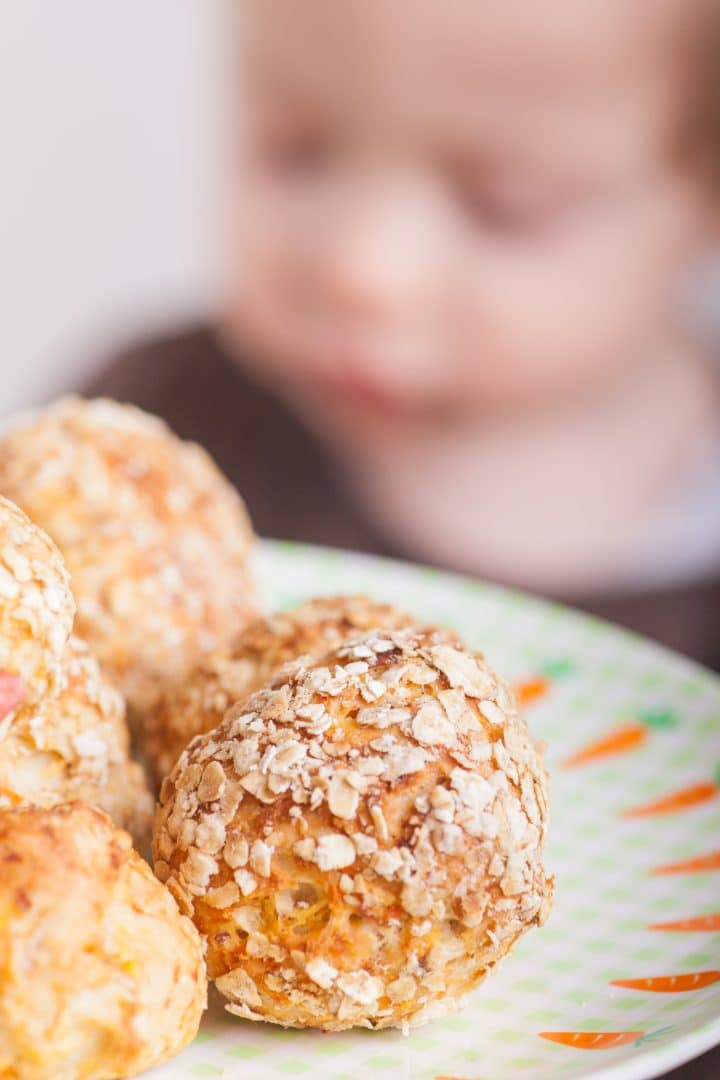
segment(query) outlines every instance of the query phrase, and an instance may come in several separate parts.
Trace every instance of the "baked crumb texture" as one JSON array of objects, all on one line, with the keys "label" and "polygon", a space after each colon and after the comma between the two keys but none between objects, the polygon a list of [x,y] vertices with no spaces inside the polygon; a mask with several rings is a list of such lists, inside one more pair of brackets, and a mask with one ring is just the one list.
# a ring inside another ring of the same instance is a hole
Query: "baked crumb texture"
[{"label": "baked crumb texture", "polygon": [[0,746],[0,808],[31,803],[45,808],[66,801],[82,801],[105,810],[117,825],[129,830],[139,848],[147,844],[154,805],[141,766],[129,757],[129,738],[123,699],[101,676],[97,663],[79,639],[71,638],[61,666],[58,695],[46,697],[38,706],[20,710],[9,725]]},{"label": "baked crumb texture", "polygon": [[181,677],[207,652],[234,633],[254,614],[255,602],[247,565],[253,537],[244,504],[202,448],[176,439],[163,422],[132,407],[105,400],[65,399],[19,422],[0,439],[0,490],[24,509],[57,543],[70,571],[78,607],[77,634],[86,639],[103,668],[139,714],[154,702],[166,681]]},{"label": "baked crumb texture", "polygon": [[77,799],[105,809],[117,824],[130,830],[139,845],[147,842],[152,816],[152,801],[142,770],[129,756],[129,739],[123,699],[102,677],[97,663],[81,640],[71,635],[75,608],[67,575],[57,548],[16,506],[0,498],[0,809],[31,803],[46,807]]},{"label": "baked crumb texture", "polygon": [[482,660],[439,632],[408,630],[373,630],[318,659],[303,658],[281,671],[272,684],[230,710],[218,728],[193,740],[163,784],[154,830],[155,869],[206,940],[209,974],[235,1014],[289,1026],[340,1030],[354,1026],[379,1028],[421,1023],[456,1005],[499,961],[528,928],[543,921],[552,902],[552,883],[541,861],[548,816],[547,776],[509,689]]},{"label": "baked crumb texture", "polygon": [[353,637],[373,629],[400,629],[414,625],[413,617],[391,605],[376,603],[362,595],[314,598],[290,610],[254,620],[226,646],[221,646],[206,656],[188,677],[166,691],[157,704],[146,716],[143,731],[145,754],[160,781],[167,775],[194,735],[210,731],[220,723],[229,707],[269,683],[283,666],[303,656],[320,656],[341,646]]},{"label": "baked crumb texture", "polygon": [[[0,673],[17,678],[16,692],[28,706],[34,704],[58,686],[60,662],[69,639],[75,615],[75,605],[70,589],[69,578],[58,550],[45,534],[38,528],[8,499],[0,497]],[[13,693],[10,684],[6,682],[5,696]]]},{"label": "baked crumb texture", "polygon": [[181,1050],[195,1036],[207,998],[201,943],[192,922],[179,913],[171,897],[132,848],[129,835],[113,827],[106,814],[75,803],[52,809],[24,808],[0,813],[0,1017],[0,1076],[9,1080],[100,1080],[131,1076],[162,1062]]}]

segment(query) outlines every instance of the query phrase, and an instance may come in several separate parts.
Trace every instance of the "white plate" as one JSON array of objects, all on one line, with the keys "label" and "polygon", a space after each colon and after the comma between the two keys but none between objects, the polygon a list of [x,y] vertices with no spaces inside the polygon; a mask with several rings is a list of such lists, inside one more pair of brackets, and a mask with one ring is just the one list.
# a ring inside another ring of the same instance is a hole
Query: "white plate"
[{"label": "white plate", "polygon": [[[201,1078],[344,1080],[435,1080],[441,1076],[473,1080],[560,1080],[574,1076],[635,1080],[656,1076],[720,1041],[720,680],[686,660],[601,622],[531,598],[425,568],[301,545],[264,543],[258,559],[259,575],[268,608],[288,607],[311,595],[359,591],[456,628],[472,645],[483,649],[500,672],[517,682],[540,677],[543,691],[526,710],[533,733],[546,741],[553,784],[553,813],[548,862],[556,877],[557,900],[548,925],[527,935],[503,967],[469,998],[465,1011],[404,1036],[396,1032],[330,1034],[294,1031],[233,1019],[214,1001],[195,1043],[181,1056],[152,1074],[154,1080]],[[582,763],[568,764],[568,758],[595,744],[597,752]],[[657,872],[671,864],[688,864],[672,873]],[[628,814],[645,806],[644,815]]]}]

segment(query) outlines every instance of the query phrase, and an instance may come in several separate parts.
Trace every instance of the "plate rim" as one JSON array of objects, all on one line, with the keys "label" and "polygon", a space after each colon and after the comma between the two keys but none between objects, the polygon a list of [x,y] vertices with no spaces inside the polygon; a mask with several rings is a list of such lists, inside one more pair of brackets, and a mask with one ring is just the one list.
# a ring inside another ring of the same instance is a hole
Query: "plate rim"
[{"label": "plate rim", "polygon": [[258,537],[252,557],[263,556],[266,551],[273,557],[284,552],[309,552],[320,558],[324,554],[418,571],[425,575],[454,582],[456,586],[469,583],[498,598],[508,597],[584,623],[629,643],[656,652],[659,659],[665,658],[686,667],[715,685],[716,692],[720,693],[720,674],[691,657],[644,634],[624,627],[602,616],[589,613],[569,603],[549,598],[535,592],[501,584],[472,575],[416,561],[345,548],[269,537]]},{"label": "plate rim", "polygon": [[[604,633],[621,639],[634,648],[640,647],[656,657],[659,663],[668,661],[702,678],[720,696],[720,675],[692,658],[645,635],[618,625],[605,618],[584,612],[580,608],[514,587],[507,587],[469,574],[391,556],[299,541],[260,537],[253,557],[268,555],[270,559],[302,556],[307,553],[314,558],[330,557],[381,565],[389,569],[395,567],[423,574],[429,580],[436,579],[439,584],[446,580],[459,588],[469,583],[482,589],[498,599],[513,598],[537,608],[558,613],[562,617],[595,626]],[[630,1059],[594,1068],[583,1074],[589,1080],[654,1080],[669,1071],[691,1061],[720,1044],[720,1014],[699,1029],[674,1037],[664,1047],[649,1047]]]},{"label": "plate rim", "polygon": [[[588,1080],[655,1080],[671,1070],[695,1060],[704,1053],[720,1045],[720,1015],[712,1022],[710,1027],[704,1026],[701,1030],[688,1033],[667,1044],[667,1049],[661,1048],[646,1051],[629,1060],[604,1067],[586,1074]],[[635,1067],[643,1066],[643,1060],[653,1071],[635,1071]],[[664,1054],[656,1062],[651,1059],[657,1054]]]}]

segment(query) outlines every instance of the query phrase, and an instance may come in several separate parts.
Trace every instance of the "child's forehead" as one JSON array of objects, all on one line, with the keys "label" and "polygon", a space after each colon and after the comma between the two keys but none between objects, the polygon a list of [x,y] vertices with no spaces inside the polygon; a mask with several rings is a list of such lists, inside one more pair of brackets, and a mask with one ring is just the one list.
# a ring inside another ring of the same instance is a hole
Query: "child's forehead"
[{"label": "child's forehead", "polygon": [[362,79],[398,89],[413,77],[425,78],[430,72],[442,77],[444,85],[466,78],[502,81],[507,87],[548,89],[578,82],[586,84],[619,81],[669,60],[682,29],[693,24],[700,9],[712,0],[539,0],[502,0],[395,0],[259,0],[244,0],[245,42],[251,60],[255,66],[284,67],[289,76],[332,78],[347,85]]},{"label": "child's forehead", "polygon": [[466,142],[469,131],[482,131],[486,141],[497,134],[504,143],[511,134],[526,144],[534,138],[564,143],[570,125],[585,127],[601,154],[604,140],[636,144],[639,136],[654,142],[653,124],[666,125],[682,96],[678,41],[705,0],[535,0],[531,6],[524,0],[362,0],[246,0],[246,67],[255,88],[299,108],[318,109],[345,125],[365,122],[369,128],[396,122],[406,133],[414,123],[426,131],[433,126],[445,139]]}]

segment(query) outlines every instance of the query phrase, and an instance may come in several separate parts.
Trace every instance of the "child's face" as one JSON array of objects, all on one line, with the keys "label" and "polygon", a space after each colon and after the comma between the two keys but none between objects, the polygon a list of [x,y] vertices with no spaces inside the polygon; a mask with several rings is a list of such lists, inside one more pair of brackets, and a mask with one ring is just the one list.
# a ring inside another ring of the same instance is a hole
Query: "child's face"
[{"label": "child's face", "polygon": [[450,420],[481,407],[513,406],[590,388],[633,360],[642,361],[665,333],[672,291],[699,229],[702,186],[673,148],[687,89],[678,27],[687,19],[687,1],[547,0],[494,4],[465,0],[247,0],[245,7],[241,176],[235,196],[234,270],[229,319],[264,377],[292,397],[318,402],[353,423],[426,417]]}]

